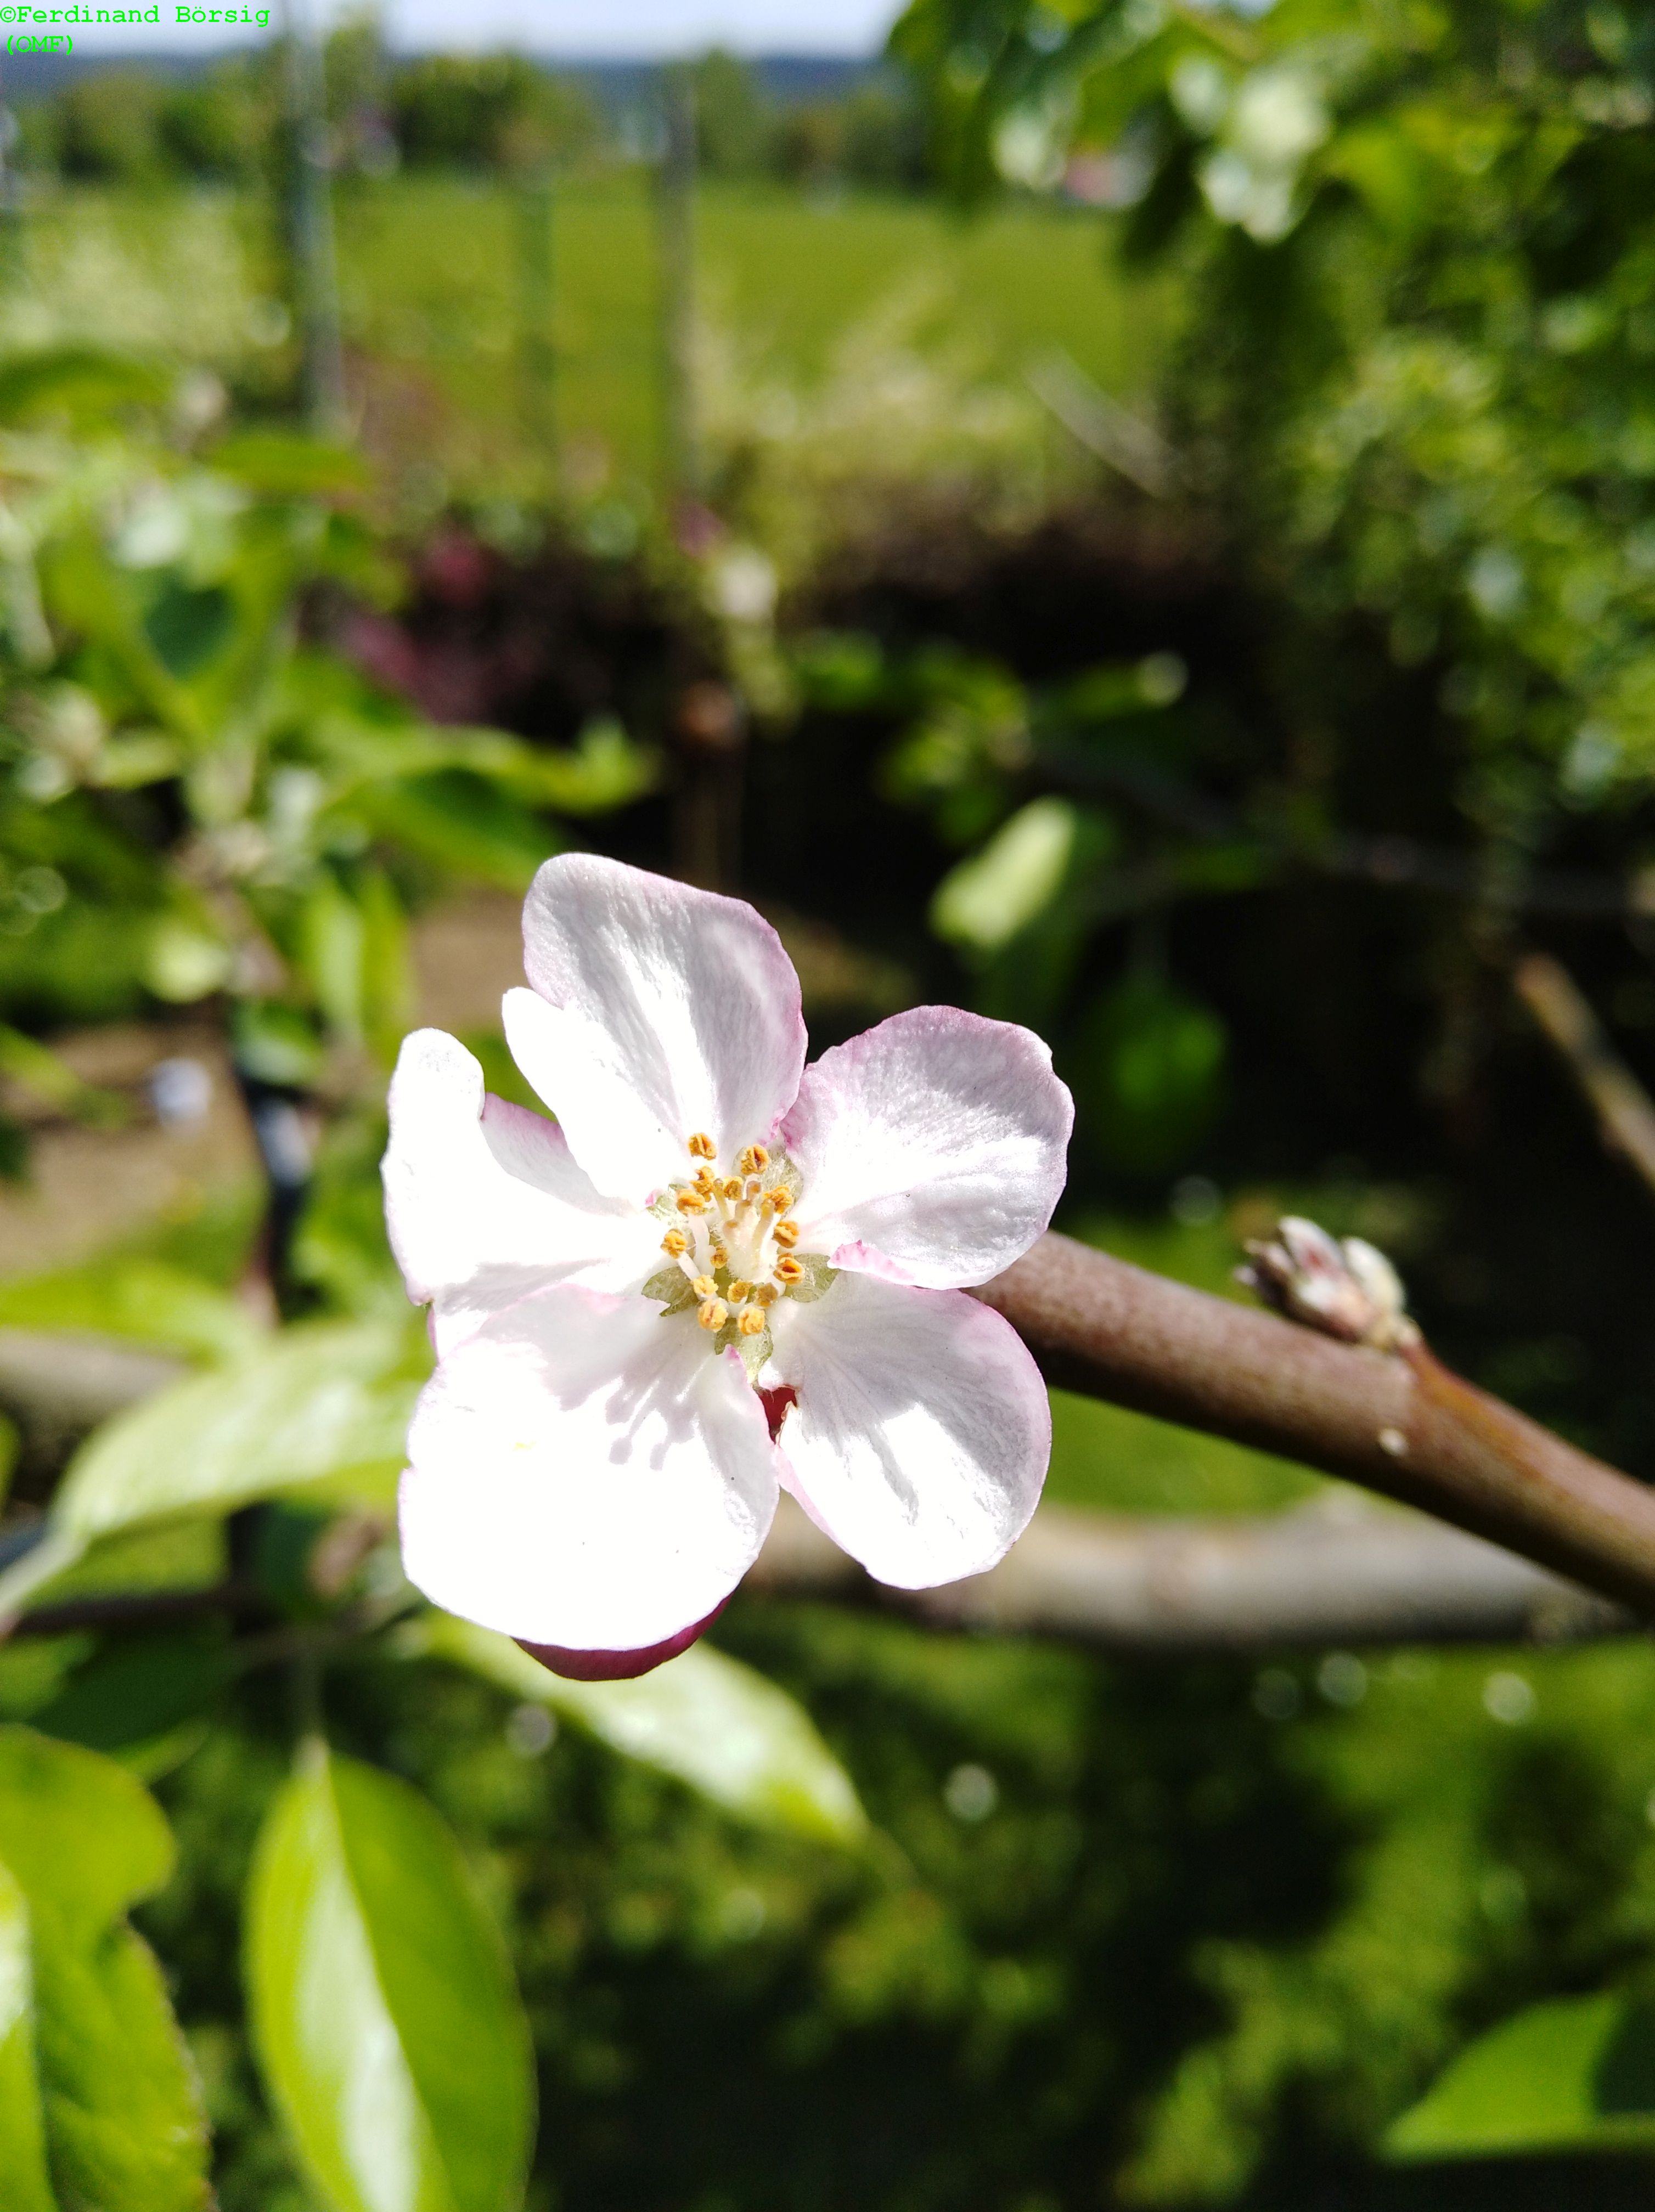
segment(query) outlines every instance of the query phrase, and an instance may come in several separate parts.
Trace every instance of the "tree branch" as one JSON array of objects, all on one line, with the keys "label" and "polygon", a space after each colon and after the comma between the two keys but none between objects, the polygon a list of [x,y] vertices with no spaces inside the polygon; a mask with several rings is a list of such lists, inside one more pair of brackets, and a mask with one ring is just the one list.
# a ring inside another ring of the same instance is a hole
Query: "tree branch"
[{"label": "tree branch", "polygon": [[1518,962],[1512,975],[1513,986],[1593,1111],[1604,1146],[1626,1161],[1652,1194],[1655,1194],[1655,1108],[1641,1084],[1615,1052],[1586,998],[1561,964],[1549,956],[1532,953]]},{"label": "tree branch", "polygon": [[786,1498],[747,1586],[770,1592],[814,1595],[908,1611],[938,1626],[1061,1635],[1122,1654],[1157,1657],[1417,1642],[1560,1642],[1625,1633],[1637,1624],[1625,1611],[1500,1549],[1417,1516],[1367,1507],[1347,1495],[1276,1516],[1120,1518],[1044,1505],[1007,1558],[989,1573],[926,1592],[895,1592],[873,1582]]},{"label": "tree branch", "polygon": [[[896,1600],[935,1622],[1075,1635],[1121,1650],[1170,1652],[1346,1643],[1508,1638],[1615,1633],[1655,1614],[1655,1492],[1592,1458],[1451,1373],[1404,1328],[1390,1352],[1350,1343],[1147,1273],[1054,1234],[978,1294],[1018,1327],[1052,1382],[1295,1460],[1433,1515],[1434,1522],[1375,1511],[1352,1520],[1315,1510],[1264,1519],[1135,1521],[1044,1508],[1010,1557],[987,1577]],[[179,1373],[172,1363],[106,1344],[0,1331],[0,1398],[23,1416],[70,1432],[88,1427]],[[785,1504],[753,1581],[759,1587],[859,1595],[861,1573]]]},{"label": "tree branch", "polygon": [[[930,1591],[897,1592],[873,1582],[786,1497],[747,1587],[768,1593],[823,1597],[907,1612],[937,1627],[1058,1635],[1122,1654],[1155,1657],[1415,1642],[1559,1643],[1623,1633],[1637,1624],[1629,1613],[1506,1553],[1420,1516],[1371,1507],[1347,1493],[1275,1517],[1117,1517],[1044,1506],[1007,1559],[990,1573]],[[272,1607],[265,1594],[234,1580],[199,1589],[90,1595],[40,1606],[17,1620],[18,1636],[149,1631],[222,1613],[247,1625],[270,1622]]]},{"label": "tree branch", "polygon": [[1388,1352],[1348,1343],[1144,1272],[1063,1237],[1050,1233],[1023,1259],[976,1294],[1013,1322],[1052,1382],[1294,1460],[1433,1514],[1648,1616],[1655,1615],[1655,1492],[1585,1454],[1451,1373],[1421,1343]]}]

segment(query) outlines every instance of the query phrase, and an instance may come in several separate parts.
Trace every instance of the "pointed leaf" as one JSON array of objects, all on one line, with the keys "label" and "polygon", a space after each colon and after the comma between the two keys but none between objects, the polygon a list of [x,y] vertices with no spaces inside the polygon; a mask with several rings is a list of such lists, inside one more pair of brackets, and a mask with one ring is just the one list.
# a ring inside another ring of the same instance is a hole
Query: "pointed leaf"
[{"label": "pointed leaf", "polygon": [[404,1782],[311,1745],[270,1811],[256,1855],[248,1900],[246,1966],[254,2034],[265,2080],[311,2178],[337,2212],[510,2212],[520,2202],[532,2130],[533,2075],[527,2027],[500,1938],[478,1901],[456,1843],[429,1804]]},{"label": "pointed leaf", "polygon": [[553,1674],[505,1636],[435,1611],[416,1625],[421,1647],[480,1674],[514,1696],[563,1714],[625,1755],[659,1767],[746,1820],[843,1845],[860,1843],[868,1825],[850,1779],[822,1741],[809,1717],[788,1694],[759,1674],[702,1643],[636,1680],[581,1683]]},{"label": "pointed leaf", "polygon": [[16,2212],[56,2212],[56,2203],[47,2175],[40,2086],[36,2065],[33,1960],[27,1901],[15,1878],[0,1864],[0,2175],[5,2176],[8,2204]]},{"label": "pointed leaf", "polygon": [[[122,1917],[131,1905],[162,1885],[172,1869],[172,1841],[160,1811],[136,1778],[101,1755],[17,1728],[0,1729],[0,1861],[9,1878],[0,1887],[0,1949],[9,1996],[0,1996],[0,2020],[9,2011],[13,2025],[0,2044],[0,2145],[27,2158],[31,2121],[19,2026],[28,2017],[27,1980],[33,1981],[33,2059],[48,2162],[62,2203],[105,2212],[199,2212],[207,2204],[206,2131],[187,2059],[155,1958]],[[28,1949],[21,1984],[17,1971],[19,1934],[26,1929]],[[0,2170],[9,2188],[14,2174],[9,2161]]]},{"label": "pointed leaf", "polygon": [[425,1372],[423,1356],[411,1365],[406,1329],[390,1323],[328,1322],[288,1329],[267,1347],[222,1370],[185,1379],[102,1425],[76,1455],[53,1501],[45,1540],[0,1577],[0,1613],[14,1610],[98,1540],[185,1514],[223,1514],[252,1501],[289,1491],[387,1499],[402,1464],[406,1423]]},{"label": "pointed leaf", "polygon": [[1422,2100],[1395,2123],[1386,2143],[1390,2155],[1402,2159],[1430,2159],[1555,2150],[1655,2147],[1655,2008],[1612,1992],[1547,2002],[1525,2009],[1476,2041],[1452,2063]]}]

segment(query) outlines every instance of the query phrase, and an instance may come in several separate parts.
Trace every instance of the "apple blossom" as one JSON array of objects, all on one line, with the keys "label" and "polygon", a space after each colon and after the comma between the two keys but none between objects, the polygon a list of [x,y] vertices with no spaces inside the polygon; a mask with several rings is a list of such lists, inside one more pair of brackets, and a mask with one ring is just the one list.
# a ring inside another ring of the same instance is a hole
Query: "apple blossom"
[{"label": "apple blossom", "polygon": [[900,1013],[807,1066],[798,980],[776,934],[751,907],[591,855],[563,855],[540,868],[524,908],[526,988],[508,992],[502,1014],[513,1057],[556,1121],[484,1094],[481,1066],[455,1039],[428,1029],[406,1038],[392,1085],[385,1175],[389,1233],[411,1298],[428,1306],[438,1364],[412,1419],[399,1514],[407,1573],[440,1606],[516,1638],[564,1673],[634,1674],[692,1641],[757,1558],[782,1487],[878,1579],[910,1589],[981,1572],[1001,1558],[1031,1516],[1050,1456],[1050,1408],[1031,1356],[1002,1317],[963,1293],[1016,1260],[1044,1230],[1062,1188],[1073,1108],[1043,1042],[1026,1030],[935,1006]]}]

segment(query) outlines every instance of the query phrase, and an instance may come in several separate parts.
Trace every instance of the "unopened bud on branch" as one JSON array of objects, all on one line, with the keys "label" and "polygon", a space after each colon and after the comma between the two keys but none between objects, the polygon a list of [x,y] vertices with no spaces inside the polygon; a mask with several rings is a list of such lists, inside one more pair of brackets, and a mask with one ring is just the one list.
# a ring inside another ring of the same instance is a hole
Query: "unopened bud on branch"
[{"label": "unopened bud on branch", "polygon": [[1286,1317],[1342,1340],[1388,1352],[1400,1352],[1420,1341],[1420,1331],[1406,1313],[1406,1296],[1396,1272],[1384,1255],[1360,1238],[1337,1240],[1309,1219],[1288,1216],[1279,1222],[1274,1239],[1247,1243],[1250,1264],[1237,1271],[1238,1279]]}]

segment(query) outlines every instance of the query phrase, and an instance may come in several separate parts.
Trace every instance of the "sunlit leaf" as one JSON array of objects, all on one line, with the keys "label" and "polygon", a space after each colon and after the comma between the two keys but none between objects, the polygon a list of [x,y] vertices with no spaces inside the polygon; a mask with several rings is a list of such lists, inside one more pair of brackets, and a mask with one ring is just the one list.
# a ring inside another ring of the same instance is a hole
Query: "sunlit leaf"
[{"label": "sunlit leaf", "polygon": [[29,2194],[30,2087],[26,2062],[31,2058],[49,2168],[64,2212],[198,2212],[207,2205],[206,2132],[190,2068],[155,1960],[123,1917],[134,1903],[159,1888],[172,1872],[172,1840],[156,1805],[130,1773],[98,1754],[20,1727],[0,1731],[0,2200],[25,2212],[54,2199]]},{"label": "sunlit leaf", "polygon": [[372,478],[362,455],[352,449],[288,433],[262,430],[241,432],[223,440],[211,452],[214,468],[260,494],[274,497],[312,497],[361,491]]},{"label": "sunlit leaf", "polygon": [[1068,875],[1076,834],[1076,809],[1065,800],[1048,796],[1031,802],[1004,824],[981,850],[957,865],[939,886],[930,908],[933,926],[946,939],[988,951],[998,951],[1042,914],[1061,890]]},{"label": "sunlit leaf", "polygon": [[254,1352],[268,1334],[246,1307],[227,1292],[183,1269],[146,1258],[119,1259],[107,1255],[48,1274],[0,1282],[0,1325],[37,1330],[74,1331],[134,1339],[216,1359]]},{"label": "sunlit leaf", "polygon": [[658,1767],[748,1820],[849,1846],[866,1833],[867,1820],[849,1778],[825,1746],[806,1713],[788,1693],[751,1669],[701,1643],[642,1678],[629,1681],[579,1682],[551,1674],[508,1638],[435,1611],[415,1626],[410,1642],[478,1673],[522,1701],[539,1704],[576,1723],[618,1752]]},{"label": "sunlit leaf", "polygon": [[1386,2143],[1391,2156],[1402,2159],[1433,2159],[1579,2149],[1655,2147],[1655,2007],[1612,1992],[1548,2002],[1527,2008],[1486,2034],[1457,2058],[1421,2101],[1395,2124]]},{"label": "sunlit leaf", "polygon": [[311,1744],[272,1807],[259,1844],[248,1898],[246,1968],[255,2038],[265,2078],[308,2173],[336,2212],[509,2212],[520,2201],[532,2129],[533,2084],[529,2034],[500,1938],[477,1899],[457,1844],[428,1803],[405,1783]]},{"label": "sunlit leaf", "polygon": [[55,2212],[55,2203],[47,2172],[40,2084],[35,2063],[33,1970],[27,1902],[15,1878],[0,1864],[0,2175],[4,2175],[8,2204],[16,2212]]},{"label": "sunlit leaf", "polygon": [[291,1328],[262,1351],[226,1369],[183,1381],[105,1424],[77,1453],[53,1501],[43,1542],[0,1577],[0,1613],[13,1610],[100,1540],[178,1516],[226,1513],[254,1500],[297,1490],[308,1496],[386,1501],[403,1463],[405,1430],[428,1364],[400,1323],[326,1322]]}]

